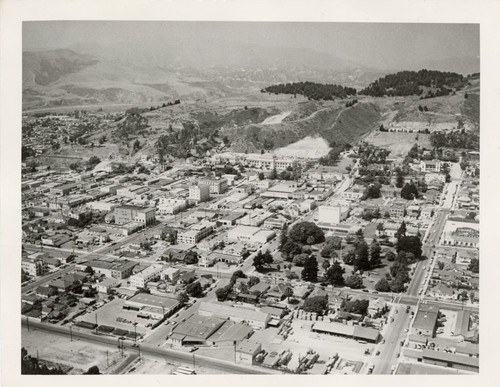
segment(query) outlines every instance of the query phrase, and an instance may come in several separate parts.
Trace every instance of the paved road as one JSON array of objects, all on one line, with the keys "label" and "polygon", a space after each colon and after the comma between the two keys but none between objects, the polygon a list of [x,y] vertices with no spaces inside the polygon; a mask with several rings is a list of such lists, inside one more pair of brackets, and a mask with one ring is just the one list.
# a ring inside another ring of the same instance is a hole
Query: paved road
[{"label": "paved road", "polygon": [[[385,344],[379,344],[380,355],[375,357],[375,367],[373,373],[376,374],[390,374],[391,367],[397,364],[398,359],[397,356],[400,350],[401,346],[400,342],[403,340],[406,335],[404,329],[409,327],[411,314],[405,312],[406,306],[395,305],[392,315],[394,318],[394,322],[388,324],[383,331],[384,333]],[[397,309],[398,313],[394,314]]]},{"label": "paved road", "polygon": [[[236,374],[274,374],[281,373],[262,368],[256,368],[233,363],[213,358],[197,355],[194,353],[187,353],[170,349],[160,348],[150,345],[144,344],[140,346],[141,355],[150,355],[159,356],[170,359],[187,363],[192,363],[194,357],[196,364],[226,372]],[[80,331],[73,329],[72,333],[74,338],[91,343],[98,343],[110,346],[115,350],[119,339]],[[68,341],[70,334],[69,328],[41,323],[32,319],[29,322],[30,329],[35,329],[52,333],[68,337]],[[136,350],[125,341],[124,346],[126,350],[132,351]],[[27,325],[24,318],[21,324]]]}]

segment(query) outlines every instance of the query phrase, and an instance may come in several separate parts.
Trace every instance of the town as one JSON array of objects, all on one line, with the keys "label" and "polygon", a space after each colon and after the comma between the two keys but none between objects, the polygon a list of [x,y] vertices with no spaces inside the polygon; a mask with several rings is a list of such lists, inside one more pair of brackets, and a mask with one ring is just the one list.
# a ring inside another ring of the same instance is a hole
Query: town
[{"label": "town", "polygon": [[[161,159],[157,154],[141,156],[135,163],[66,156],[52,163],[35,162],[68,138],[81,147],[99,147],[81,140],[81,127],[105,126],[114,119],[112,114],[96,111],[23,116],[23,151],[28,153],[22,169],[22,310],[23,346],[49,368],[57,365],[64,373],[100,373],[379,374],[465,374],[479,371],[479,153],[475,151],[433,150],[414,145],[405,156],[393,156],[389,150],[361,140],[338,151],[335,163],[325,162],[325,157],[280,156],[270,153],[240,153],[228,151],[221,140],[216,151],[179,161]],[[462,130],[450,127],[450,134]]]}]

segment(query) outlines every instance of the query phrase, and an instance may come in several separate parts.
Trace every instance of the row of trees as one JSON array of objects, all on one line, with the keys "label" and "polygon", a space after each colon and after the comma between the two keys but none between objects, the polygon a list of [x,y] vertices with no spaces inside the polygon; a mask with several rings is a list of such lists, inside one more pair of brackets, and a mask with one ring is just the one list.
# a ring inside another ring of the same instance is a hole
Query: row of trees
[{"label": "row of trees", "polygon": [[444,147],[449,148],[462,149],[479,150],[479,134],[474,132],[466,131],[463,129],[459,131],[447,132],[435,131],[430,134],[430,141],[433,147],[438,148],[442,148]]},{"label": "row of trees", "polygon": [[298,82],[294,83],[280,84],[267,87],[260,92],[265,92],[277,94],[291,94],[296,96],[298,94],[313,100],[333,100],[336,98],[345,98],[352,95],[356,95],[356,88],[344,87],[339,85],[329,84],[323,84],[312,82]]}]

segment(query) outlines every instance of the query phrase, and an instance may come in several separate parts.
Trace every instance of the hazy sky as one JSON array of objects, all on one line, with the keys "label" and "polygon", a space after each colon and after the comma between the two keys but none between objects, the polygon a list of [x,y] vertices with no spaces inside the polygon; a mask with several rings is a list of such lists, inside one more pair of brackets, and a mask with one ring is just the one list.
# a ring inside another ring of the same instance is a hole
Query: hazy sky
[{"label": "hazy sky", "polygon": [[200,36],[210,39],[252,43],[269,46],[306,47],[326,52],[336,57],[353,61],[372,68],[388,68],[404,67],[417,61],[436,60],[464,57],[479,57],[479,24],[416,24],[384,23],[315,23],[241,22],[150,22],[96,21],[58,22],[23,22],[23,50],[39,49],[64,48],[76,43],[109,43],[140,39],[152,39],[160,35],[184,40],[195,39]]}]

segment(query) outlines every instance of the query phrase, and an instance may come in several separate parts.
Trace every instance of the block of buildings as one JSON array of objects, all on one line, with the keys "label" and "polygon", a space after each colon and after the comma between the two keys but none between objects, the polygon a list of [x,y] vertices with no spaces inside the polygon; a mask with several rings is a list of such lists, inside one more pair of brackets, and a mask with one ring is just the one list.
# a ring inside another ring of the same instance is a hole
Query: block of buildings
[{"label": "block of buildings", "polygon": [[189,199],[198,203],[208,201],[210,198],[210,188],[208,185],[204,185],[196,186],[198,185],[194,185],[189,187]]},{"label": "block of buildings", "polygon": [[125,205],[115,207],[114,211],[115,223],[119,225],[123,225],[132,222],[137,222],[147,226],[153,223],[155,219],[155,214],[156,210],[153,208],[144,208],[136,206]]},{"label": "block of buildings", "polygon": [[212,194],[222,194],[226,192],[228,188],[228,183],[227,179],[223,178],[219,179],[202,179],[198,182],[198,186],[208,186],[209,188],[209,193]]}]

